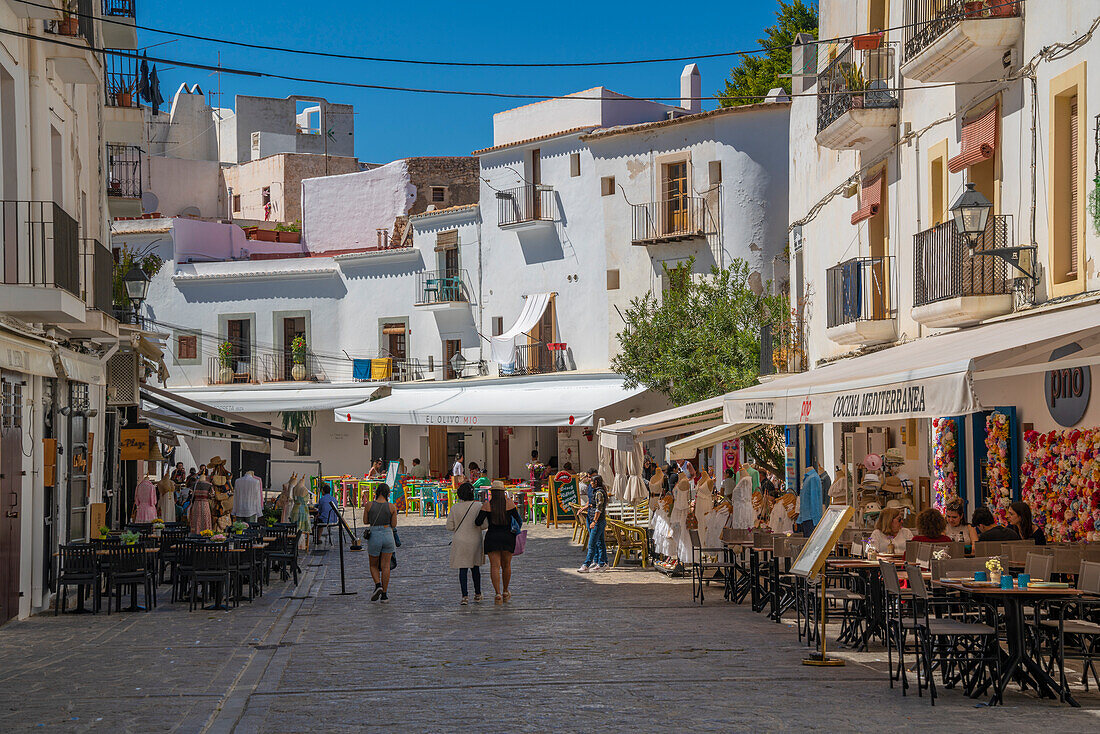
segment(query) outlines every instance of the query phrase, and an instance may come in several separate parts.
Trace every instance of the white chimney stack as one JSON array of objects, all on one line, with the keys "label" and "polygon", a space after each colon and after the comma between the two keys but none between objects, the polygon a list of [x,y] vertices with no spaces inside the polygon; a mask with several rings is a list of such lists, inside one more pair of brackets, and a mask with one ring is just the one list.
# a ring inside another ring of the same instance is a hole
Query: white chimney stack
[{"label": "white chimney stack", "polygon": [[701,111],[701,78],[699,70],[695,62],[685,66],[680,78],[681,107],[691,113],[697,113]]}]

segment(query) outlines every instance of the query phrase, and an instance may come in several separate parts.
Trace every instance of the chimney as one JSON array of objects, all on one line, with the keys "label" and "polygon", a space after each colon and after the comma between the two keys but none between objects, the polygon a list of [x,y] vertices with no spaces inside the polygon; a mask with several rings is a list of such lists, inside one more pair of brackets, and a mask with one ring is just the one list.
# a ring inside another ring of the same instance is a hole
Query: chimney
[{"label": "chimney", "polygon": [[680,80],[681,107],[691,113],[697,113],[701,111],[701,78],[699,70],[696,64],[692,63],[684,67]]}]

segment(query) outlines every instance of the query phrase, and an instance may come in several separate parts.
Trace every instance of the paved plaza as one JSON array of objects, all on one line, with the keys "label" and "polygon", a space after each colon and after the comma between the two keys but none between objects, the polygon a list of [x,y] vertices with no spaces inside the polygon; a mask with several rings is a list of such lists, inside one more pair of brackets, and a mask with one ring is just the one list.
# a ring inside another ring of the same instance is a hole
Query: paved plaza
[{"label": "paved plaza", "polygon": [[943,691],[937,704],[887,688],[884,654],[850,655],[846,668],[818,669],[800,665],[804,652],[792,627],[772,623],[744,606],[728,606],[717,589],[704,607],[692,606],[689,583],[633,567],[588,576],[575,573],[582,555],[566,530],[532,529],[527,554],[516,559],[512,603],[494,607],[490,590],[485,601],[461,608],[456,574],[447,567],[449,535],[437,520],[405,525],[389,604],[371,603],[366,554],[347,554],[347,583],[359,595],[338,597],[340,577],[336,550],[305,556],[300,586],[273,584],[263,598],[227,612],[187,611],[187,605],[168,603],[169,587],[161,587],[161,605],[152,612],[53,617],[52,613],[0,627],[0,731],[148,732],[467,731],[795,731],[799,730],[900,731],[923,725],[942,731],[1020,731],[1040,726],[1050,731],[1086,731],[1100,721],[1100,695],[1085,694],[1081,711],[1013,692],[1004,707],[989,708],[954,691]]}]

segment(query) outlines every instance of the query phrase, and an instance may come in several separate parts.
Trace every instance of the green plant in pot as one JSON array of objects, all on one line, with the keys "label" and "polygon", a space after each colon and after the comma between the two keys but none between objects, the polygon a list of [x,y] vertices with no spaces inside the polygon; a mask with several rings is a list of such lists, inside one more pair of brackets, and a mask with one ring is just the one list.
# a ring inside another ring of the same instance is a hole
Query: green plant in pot
[{"label": "green plant in pot", "polygon": [[862,108],[864,105],[864,94],[867,84],[861,70],[857,64],[845,64],[842,68],[842,73],[845,87],[851,95],[852,103],[852,108]]},{"label": "green plant in pot", "polygon": [[296,336],[293,341],[291,347],[293,367],[291,373],[292,378],[296,381],[300,381],[305,380],[307,375],[306,364],[306,359],[308,350],[305,338],[302,336]]},{"label": "green plant in pot", "polygon": [[243,534],[247,529],[247,523],[238,520],[233,522],[230,527],[231,532],[236,535]]},{"label": "green plant in pot", "polygon": [[131,531],[124,531],[120,536],[121,542],[125,545],[130,546],[135,545],[140,538],[139,533]]},{"label": "green plant in pot", "polygon": [[233,348],[232,343],[227,340],[218,345],[219,384],[226,384],[231,383],[234,375],[233,366]]}]

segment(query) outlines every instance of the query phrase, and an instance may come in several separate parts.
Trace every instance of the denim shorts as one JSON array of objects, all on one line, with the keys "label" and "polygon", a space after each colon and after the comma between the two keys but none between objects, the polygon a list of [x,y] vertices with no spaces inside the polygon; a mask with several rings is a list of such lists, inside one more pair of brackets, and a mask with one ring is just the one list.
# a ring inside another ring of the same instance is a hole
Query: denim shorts
[{"label": "denim shorts", "polygon": [[383,553],[395,553],[396,547],[392,528],[388,526],[371,526],[371,531],[368,543],[368,555],[374,557],[380,556]]}]

